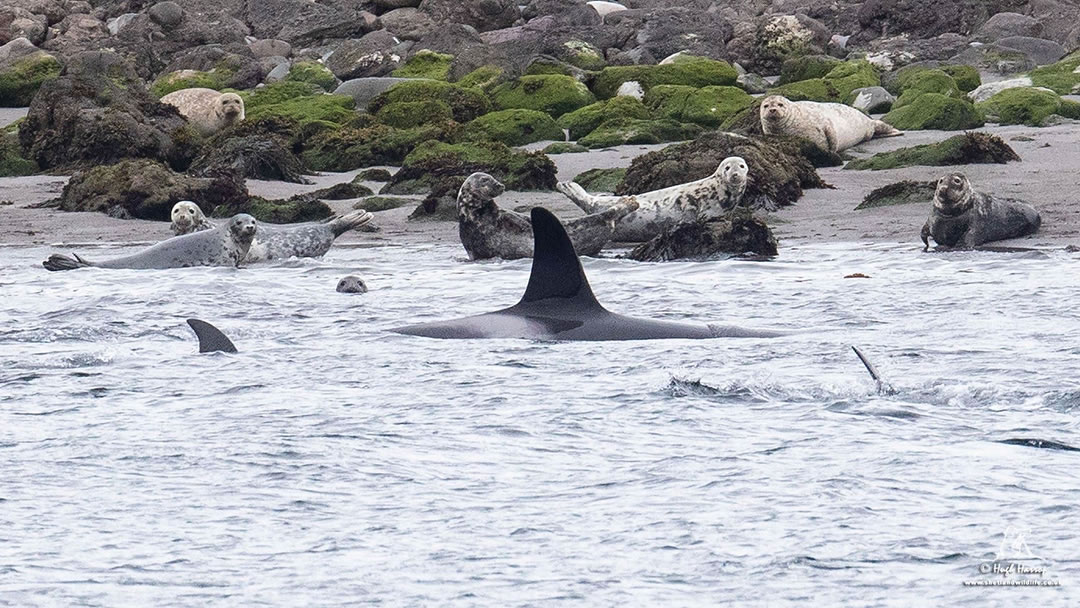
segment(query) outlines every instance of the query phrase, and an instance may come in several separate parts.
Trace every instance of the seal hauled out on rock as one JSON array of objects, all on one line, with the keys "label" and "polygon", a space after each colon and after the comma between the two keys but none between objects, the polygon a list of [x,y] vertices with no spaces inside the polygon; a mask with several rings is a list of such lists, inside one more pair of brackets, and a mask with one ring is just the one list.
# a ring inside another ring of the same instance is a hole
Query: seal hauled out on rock
[{"label": "seal hauled out on rock", "polygon": [[[293,257],[320,257],[330,249],[335,239],[343,233],[367,224],[375,217],[365,210],[359,210],[323,221],[292,224],[261,224],[257,235],[248,252],[246,261],[250,263]],[[213,223],[204,216],[196,204],[189,201],[182,201],[175,204],[172,211],[173,222],[172,228],[178,235],[215,227]],[[196,214],[191,214],[191,207],[195,208]],[[191,221],[184,218],[194,217]]]},{"label": "seal hauled out on rock", "polygon": [[760,107],[761,130],[767,135],[799,137],[809,140],[824,150],[831,152],[840,152],[876,137],[889,137],[903,135],[901,131],[882,121],[871,118],[860,111],[844,104],[807,101],[792,101],[780,95],[770,95],[763,100]]},{"label": "seal hauled out on rock", "polygon": [[239,266],[246,256],[257,231],[256,219],[247,214],[238,214],[219,228],[170,238],[135,254],[101,262],[90,262],[75,254],[71,257],[53,253],[42,265],[50,271],[67,270],[91,266],[95,267],[121,269],[162,269],[198,266]]},{"label": "seal hauled out on rock", "polygon": [[[734,156],[723,159],[713,174],[703,179],[654,191],[633,195],[639,205],[638,209],[622,218],[616,226],[613,240],[627,242],[644,242],[682,223],[715,219],[737,206],[746,190],[748,169],[746,162],[743,158]],[[575,182],[561,182],[555,187],[578,206],[588,213],[594,213],[604,206],[613,204],[622,197],[611,195],[591,195]]]},{"label": "seal hauled out on rock", "polygon": [[1035,208],[1019,200],[995,197],[989,194],[973,190],[968,179],[961,173],[953,173],[938,179],[930,216],[922,228],[921,235],[925,251],[929,249],[929,239],[933,238],[938,245],[953,248],[972,248],[988,242],[1021,237],[1035,233],[1041,225],[1041,216]]},{"label": "seal hauled out on rock", "polygon": [[358,293],[362,294],[367,292],[368,288],[365,282],[359,277],[352,275],[348,275],[339,280],[336,287],[336,291],[342,293]]},{"label": "seal hauled out on rock", "polygon": [[[468,177],[459,190],[457,201],[459,234],[463,245],[472,260],[493,258],[514,259],[533,257],[533,229],[530,218],[515,212],[502,209],[493,200],[506,190],[503,184],[490,175],[478,171]],[[639,207],[633,197],[615,197],[603,210],[597,205],[597,211],[583,217],[565,221],[565,228],[578,255],[596,256],[610,240],[619,220]]]},{"label": "seal hauled out on rock", "polygon": [[211,135],[224,128],[241,121],[245,118],[244,100],[234,93],[223,93],[207,88],[188,88],[172,92],[162,97],[160,102],[174,106],[202,135]]},{"label": "seal hauled out on rock", "polygon": [[171,220],[170,229],[177,235],[181,235],[214,228],[214,224],[207,219],[197,204],[191,201],[179,201],[173,207],[171,211]]}]

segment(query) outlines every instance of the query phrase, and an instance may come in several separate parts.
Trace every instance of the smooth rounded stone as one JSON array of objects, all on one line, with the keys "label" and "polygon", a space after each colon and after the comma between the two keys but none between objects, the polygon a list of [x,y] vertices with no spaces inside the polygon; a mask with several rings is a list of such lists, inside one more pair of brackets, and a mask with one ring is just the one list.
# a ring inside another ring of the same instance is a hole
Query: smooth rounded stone
[{"label": "smooth rounded stone", "polygon": [[171,29],[177,27],[181,22],[183,18],[183,10],[178,3],[170,1],[156,3],[149,9],[148,14],[153,21],[165,29]]},{"label": "smooth rounded stone", "polygon": [[366,108],[368,103],[375,97],[384,92],[394,85],[402,82],[419,80],[406,78],[388,77],[371,77],[367,78],[358,78],[345,81],[334,90],[333,94],[346,95],[354,98],[356,109],[362,111]]},{"label": "smooth rounded stone", "polygon": [[0,47],[0,67],[12,63],[41,50],[24,37],[18,37],[5,44]]},{"label": "smooth rounded stone", "polygon": [[137,13],[126,13],[116,17],[107,20],[106,25],[111,35],[115,36],[127,25],[139,16]]},{"label": "smooth rounded stone", "polygon": [[291,62],[287,59],[283,57],[272,57],[264,59],[281,59],[282,61],[276,63],[268,72],[263,82],[270,83],[280,81],[286,78],[291,68]]},{"label": "smooth rounded stone", "polygon": [[995,43],[1000,46],[1017,50],[1025,54],[1037,65],[1046,65],[1054,63],[1063,58],[1068,51],[1060,44],[1050,40],[1024,36],[1013,36],[1000,39]]},{"label": "smooth rounded stone", "polygon": [[976,43],[949,59],[947,63],[954,64],[969,65],[979,69],[991,71],[1003,75],[1010,75],[1027,71],[1035,67],[1035,61],[1024,52],[1014,48],[1002,46],[996,43],[984,44]]},{"label": "smooth rounded stone", "polygon": [[688,52],[684,51],[680,51],[667,56],[659,62],[659,65],[666,65],[673,64],[683,58],[688,58],[693,57]]},{"label": "smooth rounded stone", "polygon": [[752,95],[757,95],[766,93],[773,85],[763,77],[754,73],[744,73],[737,76],[736,83],[748,93]]},{"label": "smooth rounded stone", "polygon": [[866,87],[853,90],[854,101],[852,102],[852,106],[869,114],[885,113],[889,111],[897,98],[880,86]]},{"label": "smooth rounded stone", "polygon": [[627,7],[619,3],[599,0],[594,0],[587,2],[587,5],[593,8],[601,17],[605,17],[610,14],[617,12],[628,10]]},{"label": "smooth rounded stone", "polygon": [[252,53],[257,58],[261,58],[277,56],[286,57],[290,56],[292,52],[292,46],[288,42],[274,39],[265,39],[252,42],[248,46]]},{"label": "smooth rounded stone", "polygon": [[968,97],[975,103],[980,103],[985,101],[1002,91],[1013,88],[1029,87],[1033,86],[1033,82],[1031,78],[1025,76],[1021,77],[984,84],[969,92]]},{"label": "smooth rounded stone", "polygon": [[1043,32],[1042,22],[1036,18],[1021,14],[1010,12],[1002,12],[994,15],[978,29],[975,35],[975,40],[994,42],[1004,38],[1016,36],[1037,37],[1041,36]]},{"label": "smooth rounded stone", "polygon": [[389,11],[380,16],[380,22],[384,28],[402,40],[418,41],[434,31],[438,26],[428,14],[411,7],[405,7]]},{"label": "smooth rounded stone", "polygon": [[616,92],[616,96],[621,96],[632,97],[639,100],[642,100],[644,96],[644,92],[641,84],[637,81],[626,81],[621,84]]}]

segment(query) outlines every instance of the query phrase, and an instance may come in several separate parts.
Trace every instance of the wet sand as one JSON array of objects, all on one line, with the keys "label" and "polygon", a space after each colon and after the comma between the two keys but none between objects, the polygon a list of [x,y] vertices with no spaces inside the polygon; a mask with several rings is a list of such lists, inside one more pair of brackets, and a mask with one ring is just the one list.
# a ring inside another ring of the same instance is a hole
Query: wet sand
[{"label": "wet sand", "polygon": [[[960,167],[915,167],[883,171],[857,171],[834,168],[818,169],[821,177],[836,188],[809,190],[797,204],[769,215],[768,220],[780,242],[781,255],[785,246],[824,241],[852,241],[882,243],[903,243],[921,247],[918,234],[929,210],[929,202],[854,211],[870,190],[901,180],[934,180],[953,169],[965,173],[977,189],[1029,201],[1043,214],[1042,229],[1035,236],[999,243],[1006,246],[1050,247],[1080,244],[1080,123],[1045,128],[1016,126],[979,129],[1003,137],[1023,160],[1005,165],[967,165]],[[75,213],[27,207],[59,196],[67,177],[34,176],[18,178],[0,178],[0,246],[52,245],[65,247],[111,243],[150,243],[172,236],[166,222],[114,219],[100,213]],[[428,242],[457,242],[457,226],[454,222],[406,221],[416,205],[409,204],[401,208],[375,213],[380,232],[351,232],[338,239],[340,245],[383,245]],[[552,155],[562,181],[591,168],[627,167],[635,157],[665,145],[634,145],[584,153]],[[311,185],[249,180],[250,193],[270,198],[281,198],[351,180],[359,171],[314,175]],[[542,204],[563,218],[580,216],[582,212],[558,192],[507,192],[497,200],[501,206],[511,209]],[[851,157],[865,157],[883,151],[944,140],[957,132],[917,131],[898,137],[871,141],[849,151]],[[326,202],[337,212],[349,211],[360,199]],[[18,118],[24,110],[0,110],[0,125]],[[368,185],[377,193],[382,184],[369,181]],[[529,149],[542,149],[546,143],[528,145]],[[422,197],[409,197],[418,204]]]}]

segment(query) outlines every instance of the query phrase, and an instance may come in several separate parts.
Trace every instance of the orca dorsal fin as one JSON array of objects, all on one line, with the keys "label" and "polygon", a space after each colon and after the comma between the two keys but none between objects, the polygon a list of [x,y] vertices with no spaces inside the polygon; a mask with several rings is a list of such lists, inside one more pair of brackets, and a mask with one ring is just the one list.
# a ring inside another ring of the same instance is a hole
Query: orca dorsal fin
[{"label": "orca dorsal fin", "polygon": [[552,298],[576,299],[582,304],[600,306],[591,289],[571,240],[561,222],[549,211],[540,207],[536,207],[531,210],[531,221],[534,237],[534,251],[531,272],[528,285],[520,303],[532,302]]},{"label": "orca dorsal fin", "polygon": [[186,321],[196,334],[199,340],[199,352],[202,353],[219,351],[231,353],[237,353],[237,349],[230,339],[214,326],[204,321],[192,318]]}]

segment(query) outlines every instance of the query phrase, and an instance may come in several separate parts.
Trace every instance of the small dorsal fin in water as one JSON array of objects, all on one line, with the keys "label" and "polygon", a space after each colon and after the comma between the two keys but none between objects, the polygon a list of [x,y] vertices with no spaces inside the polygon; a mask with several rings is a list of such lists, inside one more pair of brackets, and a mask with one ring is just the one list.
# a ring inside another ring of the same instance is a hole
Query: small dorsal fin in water
[{"label": "small dorsal fin in water", "polygon": [[579,304],[600,307],[591,289],[573,245],[563,226],[551,212],[538,206],[531,210],[531,220],[534,236],[534,251],[531,273],[526,290],[519,303],[523,304],[553,298],[577,299]]},{"label": "small dorsal fin in water", "polygon": [[1080,448],[1078,448],[1061,443],[1053,441],[1029,438],[1012,438],[1004,440],[1000,440],[999,443],[1005,444],[1064,451],[1076,451],[1080,452]]},{"label": "small dorsal fin in water", "polygon": [[199,352],[203,353],[221,351],[221,352],[236,353],[237,349],[230,339],[214,326],[202,320],[191,318],[186,321],[196,334],[199,340]]},{"label": "small dorsal fin in water", "polygon": [[878,394],[894,394],[896,391],[888,383],[884,382],[880,375],[872,364],[861,350],[852,344],[851,348],[865,367],[873,380],[877,383]]}]

